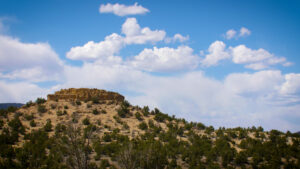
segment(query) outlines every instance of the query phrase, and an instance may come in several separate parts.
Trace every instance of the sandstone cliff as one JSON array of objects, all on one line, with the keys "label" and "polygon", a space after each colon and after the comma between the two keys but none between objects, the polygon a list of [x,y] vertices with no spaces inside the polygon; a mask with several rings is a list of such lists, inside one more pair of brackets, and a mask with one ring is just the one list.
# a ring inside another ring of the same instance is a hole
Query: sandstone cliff
[{"label": "sandstone cliff", "polygon": [[82,101],[86,101],[94,99],[97,99],[101,101],[104,100],[109,100],[121,102],[124,101],[124,96],[114,92],[111,92],[103,90],[96,89],[80,88],[78,89],[74,88],[71,88],[67,89],[63,89],[54,93],[55,94],[49,94],[47,97],[48,100],[56,101],[58,100],[75,101],[77,100]]}]

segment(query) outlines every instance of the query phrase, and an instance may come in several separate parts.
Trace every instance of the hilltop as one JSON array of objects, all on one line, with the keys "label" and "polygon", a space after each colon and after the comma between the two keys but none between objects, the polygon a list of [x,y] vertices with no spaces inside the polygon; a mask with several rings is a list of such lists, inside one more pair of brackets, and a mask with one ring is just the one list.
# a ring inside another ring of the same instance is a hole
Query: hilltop
[{"label": "hilltop", "polygon": [[69,89],[63,89],[47,96],[47,100],[39,98],[34,102],[30,101],[19,109],[13,110],[0,110],[0,145],[1,149],[0,168],[86,168],[124,168],[128,169],[139,168],[236,168],[299,168],[300,151],[299,134],[285,133],[275,130],[265,132],[262,127],[242,128],[223,128],[215,129],[211,126],[206,126],[199,122],[188,122],[163,113],[158,109],[151,110],[147,107],[133,106],[120,94],[103,90],[82,88],[78,89],[73,88]]}]

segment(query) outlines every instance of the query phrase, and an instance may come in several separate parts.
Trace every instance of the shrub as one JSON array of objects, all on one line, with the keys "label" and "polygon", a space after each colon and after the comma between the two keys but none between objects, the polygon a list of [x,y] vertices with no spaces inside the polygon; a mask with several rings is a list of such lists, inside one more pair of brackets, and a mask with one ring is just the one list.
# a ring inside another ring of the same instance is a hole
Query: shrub
[{"label": "shrub", "polygon": [[89,125],[90,123],[90,122],[89,118],[84,118],[86,119],[83,119],[82,123],[85,125]]},{"label": "shrub", "polygon": [[27,107],[31,107],[34,103],[32,101],[28,101],[25,106]]},{"label": "shrub", "polygon": [[37,98],[36,101],[37,104],[42,104],[46,102],[47,101],[43,98]]},{"label": "shrub", "polygon": [[91,108],[92,106],[89,104],[87,104],[87,108]]},{"label": "shrub", "polygon": [[45,106],[43,105],[38,105],[38,112],[43,113],[45,113],[47,110]]},{"label": "shrub", "polygon": [[54,109],[58,106],[56,104],[52,104],[50,105],[51,109]]},{"label": "shrub", "polygon": [[149,114],[149,107],[148,106],[144,106],[142,110],[143,115],[147,117]]},{"label": "shrub", "polygon": [[68,106],[66,105],[65,104],[64,109],[68,109]]},{"label": "shrub", "polygon": [[112,140],[111,135],[107,133],[104,133],[103,138],[102,136],[103,141],[107,142],[111,142]]},{"label": "shrub", "polygon": [[81,101],[77,100],[76,101],[76,105],[81,105]]},{"label": "shrub", "polygon": [[118,114],[121,118],[125,118],[128,114],[129,116],[129,112],[128,107],[124,106],[123,104],[120,109],[119,107],[118,111],[117,109]]},{"label": "shrub", "polygon": [[51,121],[52,120],[48,119],[46,125],[45,123],[44,130],[47,132],[51,132],[52,130],[52,126]]},{"label": "shrub", "polygon": [[97,97],[96,97],[92,98],[93,105],[94,104],[99,104],[99,98]]},{"label": "shrub", "polygon": [[202,123],[198,122],[200,123],[197,123],[197,128],[200,130],[202,130],[206,128],[206,126]]},{"label": "shrub", "polygon": [[135,115],[136,118],[141,121],[142,119],[143,121],[143,119],[140,113],[138,111]]},{"label": "shrub", "polygon": [[94,109],[92,113],[95,115],[98,115],[99,113],[100,112],[96,109]]},{"label": "shrub", "polygon": [[138,127],[139,127],[139,129],[143,130],[147,130],[148,129],[148,125],[144,122],[140,123]]},{"label": "shrub", "polygon": [[0,119],[0,128],[1,130],[4,125],[4,121]]},{"label": "shrub", "polygon": [[101,110],[101,114],[106,114],[107,113],[106,110]]},{"label": "shrub", "polygon": [[24,118],[29,121],[33,119],[34,119],[34,117],[32,113],[31,115],[25,114]]},{"label": "shrub", "polygon": [[58,110],[56,113],[57,116],[62,116],[63,114],[61,110]]},{"label": "shrub", "polygon": [[24,126],[23,126],[21,121],[20,120],[18,116],[17,116],[12,120],[8,123],[8,124],[14,132],[16,132],[24,134],[25,130]]},{"label": "shrub", "polygon": [[30,123],[31,128],[32,127],[36,127],[36,124],[34,120],[31,120]]}]

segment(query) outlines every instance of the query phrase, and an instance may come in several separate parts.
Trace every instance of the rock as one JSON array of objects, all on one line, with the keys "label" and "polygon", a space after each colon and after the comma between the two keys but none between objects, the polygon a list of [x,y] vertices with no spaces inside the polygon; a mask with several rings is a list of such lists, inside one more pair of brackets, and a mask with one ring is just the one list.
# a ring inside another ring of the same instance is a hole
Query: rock
[{"label": "rock", "polygon": [[63,89],[54,93],[55,94],[49,94],[47,97],[48,100],[56,101],[59,100],[74,101],[78,100],[83,101],[95,99],[97,99],[100,101],[110,100],[115,101],[121,102],[124,101],[124,96],[114,92],[111,92],[103,90],[95,89],[81,88],[75,89],[77,88],[70,88],[68,89]]}]

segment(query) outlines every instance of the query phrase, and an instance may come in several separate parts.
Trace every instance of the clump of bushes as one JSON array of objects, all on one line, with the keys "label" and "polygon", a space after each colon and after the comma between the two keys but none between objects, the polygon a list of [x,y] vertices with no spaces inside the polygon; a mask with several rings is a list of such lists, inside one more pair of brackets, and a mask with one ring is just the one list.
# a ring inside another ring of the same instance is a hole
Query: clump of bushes
[{"label": "clump of bushes", "polygon": [[144,122],[140,123],[138,127],[139,127],[139,129],[143,130],[147,130],[148,129],[148,125]]},{"label": "clump of bushes", "polygon": [[140,113],[138,111],[135,115],[136,118],[140,121],[144,120],[143,119]]},{"label": "clump of bushes", "polygon": [[37,104],[42,104],[46,102],[47,101],[43,98],[37,98],[36,101]]},{"label": "clump of bushes", "polygon": [[76,105],[81,105],[81,101],[77,100],[76,101]]},{"label": "clump of bushes", "polygon": [[44,130],[47,132],[51,132],[52,130],[52,126],[51,121],[52,120],[48,119],[46,125],[45,123]]},{"label": "clump of bushes", "polygon": [[32,127],[36,127],[36,124],[34,120],[31,120],[30,123],[31,128]]},{"label": "clump of bushes", "polygon": [[91,112],[95,115],[98,115],[99,113],[100,112],[96,109],[95,109]]},{"label": "clump of bushes", "polygon": [[37,107],[39,113],[45,113],[47,110],[45,106],[43,105],[38,105],[38,109]]},{"label": "clump of bushes", "polygon": [[85,117],[87,118],[83,119],[82,123],[85,125],[89,125],[90,123],[90,122],[89,118]]}]

